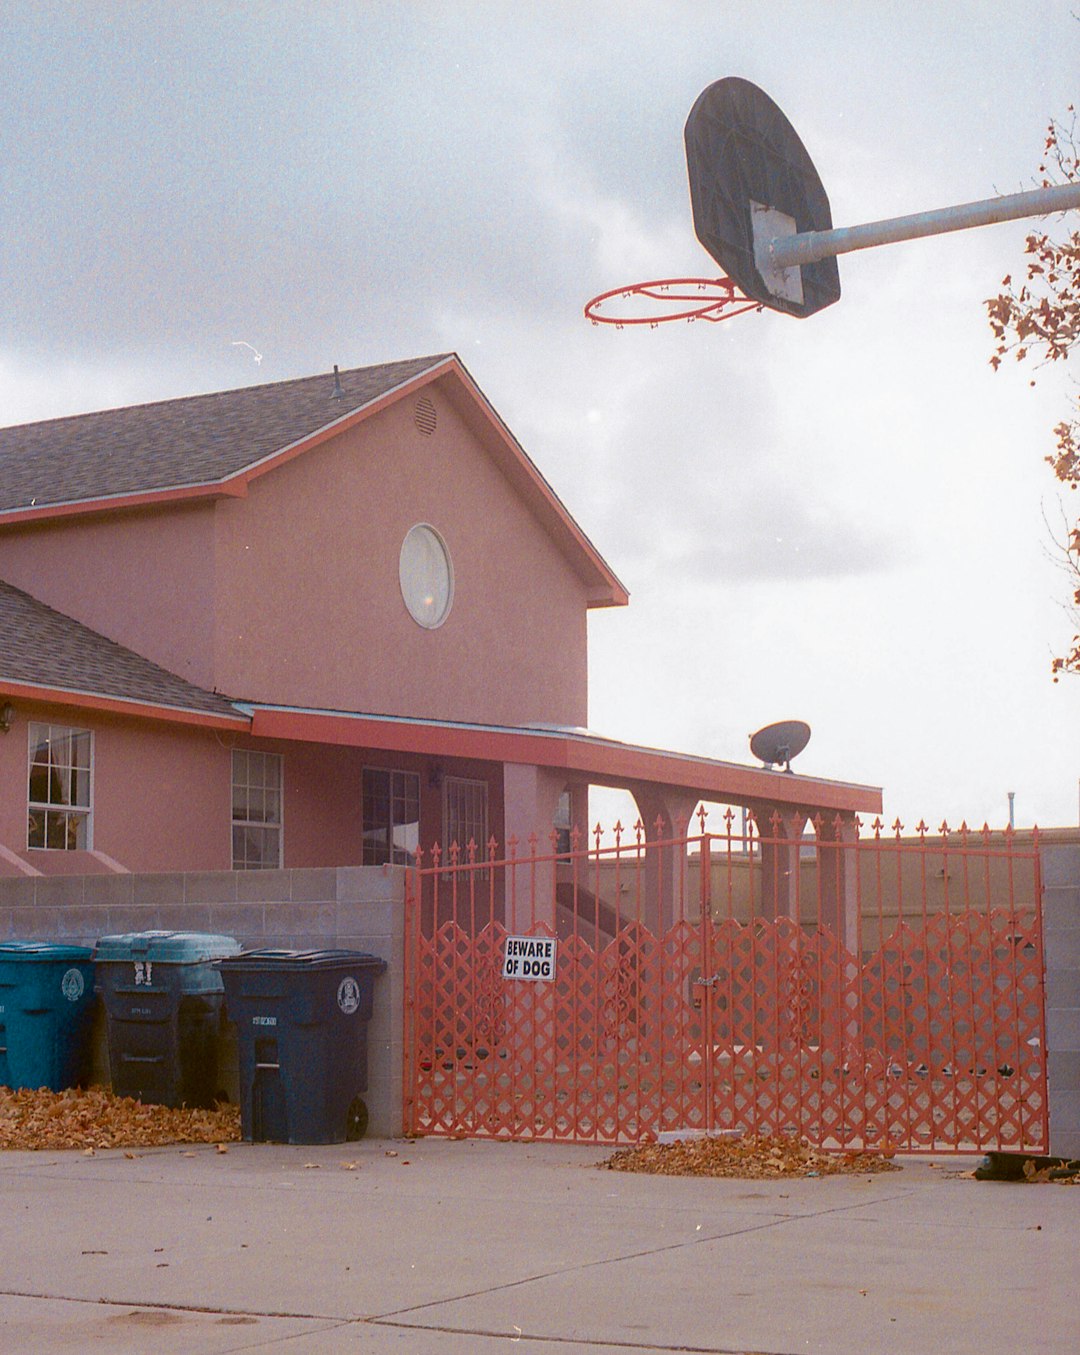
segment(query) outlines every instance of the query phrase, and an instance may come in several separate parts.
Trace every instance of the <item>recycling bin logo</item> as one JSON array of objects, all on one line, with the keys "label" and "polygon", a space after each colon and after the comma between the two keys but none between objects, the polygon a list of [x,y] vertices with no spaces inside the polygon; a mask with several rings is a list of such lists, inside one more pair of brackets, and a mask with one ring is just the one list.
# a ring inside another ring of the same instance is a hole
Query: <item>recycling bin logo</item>
[{"label": "recycling bin logo", "polygon": [[341,980],[337,992],[337,1002],[340,1009],[345,1015],[351,1015],[358,1010],[360,1003],[360,986],[354,977],[349,976]]},{"label": "recycling bin logo", "polygon": [[85,989],[85,981],[82,973],[78,968],[72,967],[66,971],[61,982],[61,990],[65,998],[70,1002],[74,1002],[81,998]]}]

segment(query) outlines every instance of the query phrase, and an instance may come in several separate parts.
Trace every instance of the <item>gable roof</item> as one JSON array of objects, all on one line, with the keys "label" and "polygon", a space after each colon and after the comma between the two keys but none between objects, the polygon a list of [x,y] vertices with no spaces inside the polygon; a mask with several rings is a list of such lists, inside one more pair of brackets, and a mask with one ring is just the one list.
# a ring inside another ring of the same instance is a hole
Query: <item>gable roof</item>
[{"label": "gable roof", "polygon": [[589,606],[625,605],[629,594],[453,354],[441,354],[268,384],[4,428],[0,428],[0,526],[199,498],[246,495],[249,481],[337,435],[426,384],[445,378],[452,401],[586,585]]},{"label": "gable roof", "polygon": [[135,714],[165,715],[192,723],[246,727],[250,720],[224,697],[201,688],[143,658],[0,579],[0,693],[6,696],[29,695],[37,699],[63,702],[65,697],[78,698],[78,704],[91,704]]},{"label": "gable roof", "polygon": [[74,416],[0,429],[0,512],[50,508],[172,490],[219,485],[270,456],[301,441],[446,361],[449,354],[340,372],[342,397],[334,398],[334,376],[321,375]]}]

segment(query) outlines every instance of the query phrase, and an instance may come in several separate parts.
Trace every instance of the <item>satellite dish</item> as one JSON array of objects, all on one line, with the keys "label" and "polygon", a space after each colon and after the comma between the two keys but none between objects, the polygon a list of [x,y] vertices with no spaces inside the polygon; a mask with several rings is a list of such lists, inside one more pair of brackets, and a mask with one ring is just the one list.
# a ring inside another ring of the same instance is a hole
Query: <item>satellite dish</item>
[{"label": "satellite dish", "polygon": [[750,747],[753,755],[769,766],[784,762],[786,772],[791,773],[790,761],[804,750],[810,740],[811,727],[803,721],[793,720],[774,723],[763,728],[750,737]]},{"label": "satellite dish", "polygon": [[754,84],[742,78],[730,77],[713,82],[699,95],[688,116],[684,136],[695,232],[702,245],[745,295],[769,307],[804,318],[840,299],[840,280],[835,256],[765,278],[755,257],[755,217],[757,233],[778,236],[832,230],[831,206],[816,168],[793,126],[773,100]]}]

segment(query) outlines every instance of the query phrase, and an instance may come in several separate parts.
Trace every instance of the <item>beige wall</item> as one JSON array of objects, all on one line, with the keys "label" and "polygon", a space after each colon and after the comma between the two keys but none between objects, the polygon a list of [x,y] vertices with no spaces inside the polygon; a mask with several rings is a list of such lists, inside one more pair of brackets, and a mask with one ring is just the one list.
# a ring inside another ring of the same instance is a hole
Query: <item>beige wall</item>
[{"label": "beige wall", "polygon": [[[1010,862],[1001,856],[1004,840],[1000,833],[991,836],[989,853],[984,852],[982,836],[970,835],[966,854],[961,850],[959,837],[944,848],[940,838],[926,838],[923,851],[915,839],[885,840],[877,850],[865,838],[858,851],[858,894],[862,949],[874,949],[905,916],[914,923],[922,918],[924,906],[928,914],[949,910],[957,914],[967,906],[983,913],[1011,897],[1017,910],[1033,909],[1035,873],[1030,860]],[[739,850],[728,852],[722,839],[711,843],[710,897],[713,917],[718,920],[731,916],[742,921],[762,912],[762,872],[759,855],[749,857]],[[631,855],[618,863],[603,860],[597,873],[590,864],[588,882],[599,881],[600,898],[612,906],[619,898],[624,915],[632,916],[638,896],[637,876]],[[799,863],[799,913],[802,924],[812,928],[818,923],[819,881],[817,861],[805,856]],[[674,914],[696,920],[701,918],[700,856],[695,849],[687,858],[677,887],[684,906]],[[1015,835],[1019,851],[1030,851],[1030,836]],[[1053,841],[1052,835],[1044,835],[1043,842]]]}]

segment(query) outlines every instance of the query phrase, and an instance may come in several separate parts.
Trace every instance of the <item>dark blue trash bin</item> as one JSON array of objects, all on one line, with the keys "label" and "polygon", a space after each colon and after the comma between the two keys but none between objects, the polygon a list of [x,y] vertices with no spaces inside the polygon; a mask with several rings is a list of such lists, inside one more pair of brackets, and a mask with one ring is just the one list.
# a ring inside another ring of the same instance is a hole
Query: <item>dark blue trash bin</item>
[{"label": "dark blue trash bin", "polygon": [[93,949],[97,989],[105,1004],[111,1085],[116,1094],[155,1104],[209,1108],[218,1099],[217,1042],[221,1029],[224,989],[214,961],[240,952],[240,942],[229,936],[203,933],[155,930],[102,937]]},{"label": "dark blue trash bin", "polygon": [[0,1084],[13,1088],[47,1088],[56,1092],[79,1083],[87,1070],[94,991],[91,951],[88,947],[32,941],[0,941]]},{"label": "dark blue trash bin", "polygon": [[374,979],[387,968],[384,960],[363,952],[337,949],[309,950],[258,949],[222,960],[218,966],[224,980],[228,1015],[236,1025],[238,1037],[242,1133],[245,1140],[303,1144],[337,1143],[362,1136],[367,1126],[367,1109],[360,1094],[367,1090],[367,1026],[372,1014]]}]

